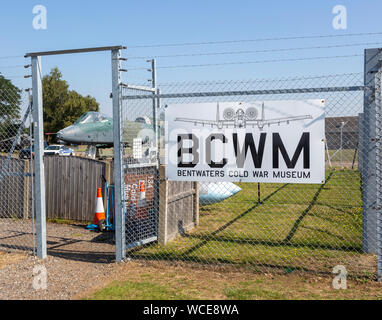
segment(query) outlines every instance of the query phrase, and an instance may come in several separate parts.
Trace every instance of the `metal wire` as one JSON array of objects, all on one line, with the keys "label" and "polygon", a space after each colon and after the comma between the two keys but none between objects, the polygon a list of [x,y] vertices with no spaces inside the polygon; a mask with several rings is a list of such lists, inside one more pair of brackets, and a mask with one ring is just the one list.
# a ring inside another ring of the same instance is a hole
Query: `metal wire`
[{"label": "metal wire", "polygon": [[276,37],[262,38],[242,40],[237,40],[215,41],[196,42],[174,43],[164,44],[146,45],[142,45],[128,46],[128,49],[151,48],[162,47],[172,47],[195,46],[204,45],[227,44],[241,43],[256,42],[272,41],[289,40],[293,40],[312,39],[333,38],[352,37],[363,36],[382,35],[382,32],[374,32],[372,33],[364,33],[342,34],[320,35],[301,36],[281,37]]},{"label": "metal wire", "polygon": [[[204,67],[223,66],[232,65],[255,64],[268,63],[289,62],[306,61],[332,59],[347,58],[362,57],[362,54],[353,54],[351,55],[343,55],[329,56],[307,57],[296,58],[276,59],[265,60],[247,61],[241,61],[231,62],[217,63],[195,64],[175,65],[161,66],[157,69],[166,69],[189,68]],[[127,69],[127,71],[142,70],[148,69],[144,67],[132,67]]]},{"label": "metal wire", "polygon": [[[156,55],[155,58],[168,58],[189,57],[207,56],[226,55],[238,55],[243,54],[264,53],[283,52],[290,51],[309,50],[326,49],[341,48],[359,46],[369,46],[373,45],[380,46],[381,42],[370,42],[368,43],[354,43],[348,44],[326,45],[317,46],[301,47],[279,48],[272,49],[254,50],[230,51],[217,52],[189,53],[180,54],[160,55]],[[148,59],[153,57],[151,56],[129,56],[127,57],[129,60],[136,59]]]}]

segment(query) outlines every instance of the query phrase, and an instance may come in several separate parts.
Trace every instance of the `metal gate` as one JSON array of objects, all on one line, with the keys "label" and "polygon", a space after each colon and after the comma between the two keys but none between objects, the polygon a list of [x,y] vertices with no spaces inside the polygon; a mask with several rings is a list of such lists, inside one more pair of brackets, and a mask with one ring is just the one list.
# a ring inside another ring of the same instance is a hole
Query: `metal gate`
[{"label": "metal gate", "polygon": [[122,86],[122,118],[121,124],[123,153],[122,161],[123,189],[123,209],[126,224],[125,228],[126,250],[158,240],[158,199],[159,189],[158,178],[159,172],[158,139],[158,130],[157,111],[159,104],[158,98],[149,99],[142,105],[138,108],[127,99],[123,99],[123,96],[134,95],[142,92],[156,94],[157,92],[155,81],[155,60],[152,60],[152,87],[125,85]]}]

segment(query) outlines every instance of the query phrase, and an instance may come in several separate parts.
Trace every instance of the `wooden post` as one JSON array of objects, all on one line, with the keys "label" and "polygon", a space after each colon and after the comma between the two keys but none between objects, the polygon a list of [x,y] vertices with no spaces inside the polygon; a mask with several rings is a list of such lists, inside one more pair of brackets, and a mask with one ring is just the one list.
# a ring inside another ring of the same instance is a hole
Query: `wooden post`
[{"label": "wooden post", "polygon": [[195,193],[194,196],[194,214],[193,212],[194,219],[194,223],[195,227],[199,225],[199,184],[198,182],[194,182]]},{"label": "wooden post", "polygon": [[[111,184],[111,162],[106,160],[102,162],[105,164],[105,178],[109,185]],[[105,185],[103,195],[105,205],[106,203],[106,198],[107,200],[106,193],[107,193],[106,186],[106,182]]]},{"label": "wooden post", "polygon": [[161,245],[165,245],[167,241],[168,211],[168,181],[165,177],[165,166],[160,166],[159,181],[160,184],[159,189],[159,206],[158,229],[158,243]]}]

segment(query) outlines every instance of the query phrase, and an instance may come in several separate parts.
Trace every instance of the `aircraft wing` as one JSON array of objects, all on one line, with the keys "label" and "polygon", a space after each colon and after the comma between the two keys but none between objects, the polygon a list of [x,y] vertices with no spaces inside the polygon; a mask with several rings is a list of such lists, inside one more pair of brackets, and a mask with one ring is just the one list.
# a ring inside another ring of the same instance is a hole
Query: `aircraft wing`
[{"label": "aircraft wing", "polygon": [[312,116],[310,115],[302,115],[304,116],[287,117],[281,118],[277,118],[265,120],[248,120],[246,121],[247,125],[252,125],[250,124],[257,125],[264,125],[262,126],[269,125],[267,126],[274,124],[288,123],[291,121],[295,121],[308,119],[312,119]]},{"label": "aircraft wing", "polygon": [[[265,120],[246,120],[246,125],[256,125],[260,127],[267,125],[275,124],[288,123],[291,121],[295,121],[308,119],[312,119],[312,115],[302,115],[304,116],[287,117],[281,118],[277,118]],[[203,125],[204,126],[210,125],[211,127],[215,126],[217,127],[221,126],[223,127],[234,126],[235,122],[231,120],[219,120],[221,121],[211,120],[196,119],[188,118],[176,118],[175,121],[184,122]]]},{"label": "aircraft wing", "polygon": [[181,118],[176,118],[175,121],[183,122],[194,123],[196,126],[196,124],[205,125],[218,126],[218,122],[214,120],[205,120],[199,119]]},{"label": "aircraft wing", "polygon": [[232,120],[218,120],[220,121],[212,120],[193,119],[189,118],[176,118],[175,121],[186,122],[196,124],[194,125],[199,124],[204,126],[208,125],[212,127],[215,126],[219,128],[220,127],[224,126],[226,127],[235,125],[235,122]]}]

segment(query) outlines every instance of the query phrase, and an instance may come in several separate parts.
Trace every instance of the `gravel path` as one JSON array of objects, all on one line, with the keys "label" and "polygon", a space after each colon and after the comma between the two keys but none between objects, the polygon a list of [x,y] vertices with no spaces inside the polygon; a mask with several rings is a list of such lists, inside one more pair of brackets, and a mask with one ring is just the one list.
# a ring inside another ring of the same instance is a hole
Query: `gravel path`
[{"label": "gravel path", "polygon": [[[114,260],[114,245],[109,233],[102,234],[86,231],[83,225],[47,224],[48,259],[42,260],[24,253],[8,253],[2,256],[7,263],[0,265],[0,299],[69,299],[81,292],[98,285],[109,278],[118,265]],[[44,265],[47,271],[47,290],[35,290],[32,285],[34,276],[33,271],[34,267]]]}]

